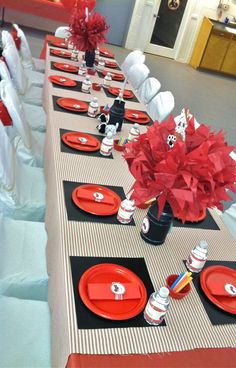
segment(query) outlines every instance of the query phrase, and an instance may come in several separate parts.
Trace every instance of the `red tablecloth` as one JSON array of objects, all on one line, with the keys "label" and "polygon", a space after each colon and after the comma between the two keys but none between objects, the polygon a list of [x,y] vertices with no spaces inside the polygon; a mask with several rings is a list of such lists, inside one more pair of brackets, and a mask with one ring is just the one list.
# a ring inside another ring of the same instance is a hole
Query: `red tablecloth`
[{"label": "red tablecloth", "polygon": [[235,368],[236,356],[236,349],[230,348],[226,348],[224,349],[198,349],[187,351],[161,354],[133,355],[96,355],[70,354],[66,368],[133,368],[200,368]]},{"label": "red tablecloth", "polygon": [[46,54],[47,42],[63,42],[64,40],[64,39],[57,37],[53,35],[46,35],[46,39],[45,37],[44,42],[41,52],[40,57],[40,59],[44,59],[46,58]]},{"label": "red tablecloth", "polygon": [[0,6],[32,14],[37,16],[54,20],[59,21],[63,23],[69,23],[70,14],[62,4],[61,2],[53,2],[46,0],[0,0]]}]

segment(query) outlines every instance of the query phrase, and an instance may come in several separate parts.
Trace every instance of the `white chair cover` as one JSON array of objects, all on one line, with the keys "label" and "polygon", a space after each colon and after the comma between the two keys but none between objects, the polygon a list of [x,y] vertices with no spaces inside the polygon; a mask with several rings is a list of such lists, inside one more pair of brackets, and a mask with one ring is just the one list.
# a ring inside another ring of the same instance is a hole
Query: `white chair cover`
[{"label": "white chair cover", "polygon": [[25,74],[26,76],[33,86],[42,87],[44,83],[44,74],[30,69],[24,69]]},{"label": "white chair cover", "polygon": [[18,221],[5,217],[0,212],[0,231],[1,235],[0,240],[0,252],[1,256],[0,261],[0,295],[15,297],[22,299],[26,299],[47,301],[48,279],[46,264],[46,251],[47,235],[45,229],[44,223],[24,221]]},{"label": "white chair cover", "polygon": [[0,137],[1,143],[0,147],[1,151],[0,158],[0,168],[1,172],[0,183],[0,211],[6,216],[21,220],[36,221],[43,221],[45,210],[45,183],[43,170],[39,168],[28,167],[15,158],[14,152],[6,132],[2,124],[0,124]]},{"label": "white chair cover", "polygon": [[14,152],[9,140],[9,139],[5,131],[5,129],[0,119],[0,135],[1,139],[0,150],[0,188],[6,189],[7,190],[11,190],[14,186],[15,181]]},{"label": "white chair cover", "polygon": [[129,81],[135,90],[139,90],[138,89],[144,81],[148,78],[150,71],[148,67],[144,64],[135,64],[128,69],[127,76]]},{"label": "white chair cover", "polygon": [[173,94],[169,91],[164,91],[166,92],[161,92],[156,95],[147,106],[147,110],[152,119],[160,122],[164,120],[172,111],[174,109],[175,103]]},{"label": "white chair cover", "polygon": [[21,41],[20,50],[20,52],[22,60],[23,67],[26,69],[37,70],[35,71],[44,72],[45,70],[45,62],[44,60],[36,59],[32,58],[32,56],[30,48],[26,37],[24,33],[20,27],[16,24],[13,24],[14,28],[17,30],[17,34]]},{"label": "white chair cover", "polygon": [[[22,104],[25,115],[28,122],[31,127],[31,129],[41,132],[45,132],[46,128],[46,115],[43,108],[40,106],[32,105],[23,102]],[[1,59],[0,61],[0,79],[4,80],[11,84],[12,88],[16,89],[15,88],[12,83],[12,82],[8,69],[5,63]]]},{"label": "white chair cover", "polygon": [[33,70],[34,70],[34,67],[31,53],[27,40],[23,31],[19,28],[17,24],[13,24],[13,26],[17,32],[17,36],[20,38],[21,42],[20,49],[20,53],[22,60],[23,67],[26,68]]},{"label": "white chair cover", "polygon": [[55,36],[58,37],[62,38],[66,38],[70,36],[69,27],[67,26],[61,26],[57,28],[55,32]]},{"label": "white chair cover", "polygon": [[1,328],[0,341],[0,367],[9,368],[37,368],[47,368],[51,367],[50,356],[50,312],[48,303],[39,301],[25,300],[10,297],[0,296],[0,324]]},{"label": "white chair cover", "polygon": [[12,83],[12,81],[9,71],[5,62],[1,60],[0,61],[0,78],[1,80],[5,80],[9,83]]},{"label": "white chair cover", "polygon": [[7,44],[4,48],[3,52],[3,56],[5,57],[10,74],[14,84],[19,94],[24,95],[26,92],[28,88],[28,82],[21,63],[20,58],[16,49],[15,45],[9,44]]},{"label": "white chair cover", "polygon": [[159,91],[161,87],[161,85],[159,81],[156,78],[152,77],[151,78],[147,78],[141,85],[138,90],[138,95],[141,101],[145,103],[146,104],[148,104],[152,99]]},{"label": "white chair cover", "polygon": [[28,122],[31,127],[32,130],[35,130],[41,132],[45,132],[46,128],[46,115],[44,109],[40,106],[36,106],[28,104],[23,102],[22,104],[24,112]]},{"label": "white chair cover", "polygon": [[234,200],[235,202],[231,204],[231,206],[224,211],[222,215],[223,220],[225,224],[228,228],[235,239],[236,239],[236,198],[234,198]]},{"label": "white chair cover", "polygon": [[23,162],[31,166],[43,167],[43,155],[45,134],[36,131],[32,132],[28,122],[25,115],[22,104],[21,104],[13,86],[5,81],[1,81],[0,86],[1,98],[9,113],[13,122],[13,127],[9,127],[7,131],[10,138],[14,143],[17,150],[17,154],[21,160]]},{"label": "white chair cover", "polygon": [[12,36],[8,31],[4,30],[2,32],[2,40],[3,48],[4,48],[9,45],[11,45],[15,46],[15,44],[14,40]]},{"label": "white chair cover", "polygon": [[[35,105],[42,105],[42,89],[33,85],[33,83],[29,81],[24,71],[19,55],[15,46],[9,43],[8,45],[4,47],[3,56],[5,57],[7,64],[13,83],[22,99],[26,102]],[[37,73],[41,75],[43,74]]]},{"label": "white chair cover", "polygon": [[135,64],[144,64],[145,60],[145,56],[141,50],[135,50],[131,52],[130,52],[127,56],[124,61],[121,65],[121,69],[126,75],[129,69],[129,68]]}]

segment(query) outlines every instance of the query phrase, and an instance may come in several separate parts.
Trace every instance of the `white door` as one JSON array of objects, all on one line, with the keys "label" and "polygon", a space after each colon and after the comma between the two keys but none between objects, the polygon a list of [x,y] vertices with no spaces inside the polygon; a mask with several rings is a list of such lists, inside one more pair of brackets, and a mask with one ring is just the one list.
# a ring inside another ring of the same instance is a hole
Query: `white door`
[{"label": "white door", "polygon": [[144,52],[146,52],[171,58],[175,59],[183,37],[184,31],[189,15],[191,9],[192,1],[190,0],[155,0],[153,18],[150,24],[150,33],[149,42]]}]

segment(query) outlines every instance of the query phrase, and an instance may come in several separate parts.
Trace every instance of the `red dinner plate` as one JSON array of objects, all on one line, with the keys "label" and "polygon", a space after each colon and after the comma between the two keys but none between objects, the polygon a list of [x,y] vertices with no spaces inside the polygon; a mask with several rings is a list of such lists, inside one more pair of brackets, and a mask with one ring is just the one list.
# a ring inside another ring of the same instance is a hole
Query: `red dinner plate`
[{"label": "red dinner plate", "polygon": [[100,141],[91,135],[85,133],[79,132],[70,132],[63,134],[62,139],[62,141],[67,145],[75,149],[80,151],[93,152],[99,150],[101,145]]},{"label": "red dinner plate", "polygon": [[83,102],[83,101],[71,98],[60,98],[55,102],[61,107],[68,110],[75,111],[79,113],[83,113],[88,111],[88,107],[87,103]]},{"label": "red dinner plate", "polygon": [[[117,213],[120,206],[121,200],[119,196],[114,192],[108,188],[98,185],[89,184],[87,185],[82,185],[76,188],[75,189],[72,194],[72,199],[78,207],[86,212],[99,216],[109,216]],[[92,198],[92,200],[88,200],[87,198],[79,198],[80,192],[84,191],[85,189]],[[108,204],[102,202],[102,198],[99,202],[95,200],[95,198],[100,196],[104,198],[104,201],[107,197],[112,203]],[[93,199],[94,196],[94,200]]]},{"label": "red dinner plate", "polygon": [[64,71],[78,73],[78,68],[76,66],[68,64],[60,63],[53,63],[54,67],[57,69]]},{"label": "red dinner plate", "polygon": [[63,57],[66,58],[71,58],[71,52],[64,51],[60,50],[53,49],[52,48],[51,53],[57,56]]},{"label": "red dinner plate", "polygon": [[101,56],[107,57],[114,58],[114,54],[109,51],[109,50],[105,48],[101,48],[99,51]]},{"label": "red dinner plate", "polygon": [[[113,73],[112,71],[111,75],[113,80],[122,81],[125,79],[124,75],[120,73]],[[105,76],[107,75],[107,71],[102,71],[102,75]]]},{"label": "red dinner plate", "polygon": [[68,49],[67,44],[63,42],[51,42],[51,45],[55,47],[60,47],[61,48]]},{"label": "red dinner plate", "polygon": [[[206,210],[202,210],[199,215],[198,217],[189,217],[187,216],[185,220],[187,222],[192,222],[192,223],[196,222],[200,222],[204,220],[206,218],[207,214]],[[177,219],[181,221],[181,218],[177,216],[176,217]]]},{"label": "red dinner plate", "polygon": [[[79,282],[78,289],[80,297],[87,308],[97,315],[104,318],[112,320],[126,320],[134,317],[143,311],[147,300],[147,294],[146,289],[141,279],[129,269],[119,265],[107,263],[109,264],[99,264],[92,267],[85,271]],[[114,300],[90,300],[88,294],[88,284],[97,283],[111,283],[116,282],[123,284],[128,283],[134,283],[139,287],[140,293],[140,299]]]},{"label": "red dinner plate", "polygon": [[226,284],[232,285],[236,288],[236,271],[230,268],[222,266],[210,266],[206,268],[201,272],[200,283],[203,291],[209,300],[218,307],[223,310],[232,314],[236,314],[236,296],[228,296],[212,295],[211,291],[211,285],[215,282],[220,288],[224,288]]},{"label": "red dinner plate", "polygon": [[118,66],[116,62],[106,60],[105,62],[105,66],[109,68],[117,68]]},{"label": "red dinner plate", "polygon": [[[111,94],[115,96],[119,96],[119,94],[121,89],[120,88],[116,88],[110,87],[108,90]],[[134,96],[133,92],[129,90],[124,90],[123,97],[127,99],[132,99]]]},{"label": "red dinner plate", "polygon": [[52,75],[54,76],[49,76],[48,78],[52,83],[65,86],[75,86],[77,85],[76,81],[73,80],[69,78],[62,76],[56,75]]},{"label": "red dinner plate", "polygon": [[135,123],[144,124],[146,124],[150,122],[150,120],[149,116],[145,113],[141,111],[133,110],[129,109],[125,109],[125,119],[126,119]]}]

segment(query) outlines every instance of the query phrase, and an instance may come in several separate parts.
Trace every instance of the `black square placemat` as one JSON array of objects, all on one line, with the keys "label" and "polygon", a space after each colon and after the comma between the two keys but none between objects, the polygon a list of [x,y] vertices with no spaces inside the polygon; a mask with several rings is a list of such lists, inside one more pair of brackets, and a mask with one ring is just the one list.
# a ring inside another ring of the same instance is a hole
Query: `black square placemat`
[{"label": "black square placemat", "polygon": [[[74,72],[63,70],[61,70],[55,67],[54,64],[55,63],[57,62],[52,62],[51,60],[51,68],[52,70],[56,70],[56,71],[65,73],[77,75],[78,73],[79,72]],[[71,64],[66,61],[62,64],[64,64],[73,65]]]},{"label": "black square placemat", "polygon": [[[99,77],[99,78],[103,79],[104,77],[104,75],[99,71],[97,71],[97,73]],[[113,81],[123,83],[125,79],[125,78],[122,80],[115,80]],[[123,73],[118,73],[121,74]]]},{"label": "black square placemat", "polygon": [[[80,81],[74,81],[76,82],[76,86],[65,86],[57,84],[52,82],[53,86],[53,87],[58,88],[69,90],[72,90],[78,92],[82,92],[82,82]],[[90,94],[90,93],[91,92],[87,93]]]},{"label": "black square placemat", "polygon": [[175,218],[174,217],[173,226],[176,227],[180,227],[198,229],[216,230],[220,230],[220,229],[214,219],[211,215],[209,211],[207,209],[207,214],[205,219],[203,221],[195,222],[188,222],[182,223],[182,221]]},{"label": "black square placemat", "polygon": [[[87,156],[97,157],[107,159],[113,159],[113,155],[112,154],[109,156],[102,156],[99,151],[100,150],[93,152],[80,151],[72,148],[67,145],[61,140],[61,152],[80,155]],[[60,129],[60,138],[61,138],[63,134],[74,131],[72,130]],[[101,142],[102,141],[104,137],[99,135],[91,134],[96,138]],[[89,132],[88,134],[90,134]]]},{"label": "black square placemat", "polygon": [[[79,182],[63,181],[65,200],[66,207],[67,211],[67,216],[69,221],[88,222],[94,222],[108,224],[122,225],[117,219],[117,213],[113,215],[109,216],[98,216],[90,214],[82,210],[76,206],[72,200],[72,193],[75,188],[81,185],[88,184],[96,184],[101,185],[98,183],[89,183]],[[126,199],[125,193],[122,187],[106,185],[106,187],[117,193],[122,200]],[[134,218],[130,223],[122,226],[135,226]],[[90,170],[94,169],[91,166]]]},{"label": "black square placemat", "polygon": [[[65,109],[58,105],[56,101],[61,97],[58,96],[52,96],[53,100],[53,105],[54,111],[56,111],[66,113],[77,115],[79,119],[79,116],[85,116],[89,118],[89,115],[88,117],[87,112],[79,113],[75,111],[72,111]],[[81,101],[86,102],[89,106],[89,101],[85,101],[81,100]]]},{"label": "black square placemat", "polygon": [[[200,283],[200,274],[196,274],[192,274],[193,279],[192,281],[199,296],[201,300],[205,310],[210,320],[213,325],[236,324],[236,315],[231,314],[222,310],[216,306],[207,298],[205,294],[202,290]],[[235,270],[236,270],[236,262],[230,261],[220,261],[210,260],[205,263],[204,269],[209,266],[212,266],[219,265],[231,268]],[[187,262],[183,260],[184,264]]]},{"label": "black square placemat", "polygon": [[[83,303],[78,292],[78,287],[79,281],[83,273],[92,266],[103,263],[111,263],[120,265],[129,269],[135,273],[143,282],[146,288],[148,298],[154,290],[146,265],[144,258],[122,258],[88,257],[79,257],[71,256],[70,258],[72,274],[73,286],[77,320],[77,325],[78,329],[89,329],[133,327],[156,327],[148,324],[143,317],[143,312],[136,316],[128,320],[120,321],[113,321],[98,316],[89,310]],[[163,321],[160,326],[166,326],[165,321]]]},{"label": "black square placemat", "polygon": [[[114,99],[118,97],[116,96],[115,96],[108,91],[108,88],[104,88],[103,86],[103,89],[107,97],[111,98],[115,98]],[[127,102],[130,101],[135,102],[139,102],[136,96],[135,97],[135,94],[133,98],[125,99],[125,98],[123,99]]]}]

